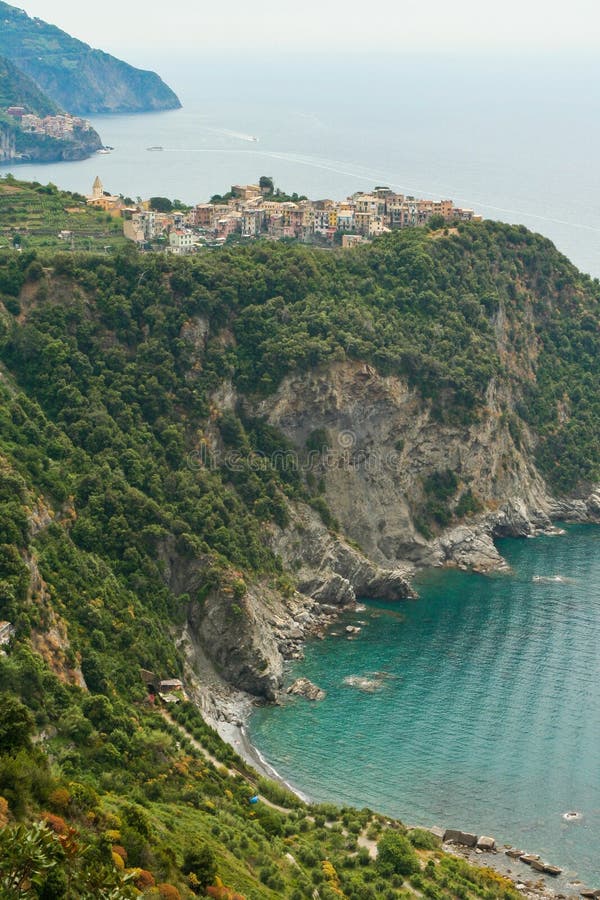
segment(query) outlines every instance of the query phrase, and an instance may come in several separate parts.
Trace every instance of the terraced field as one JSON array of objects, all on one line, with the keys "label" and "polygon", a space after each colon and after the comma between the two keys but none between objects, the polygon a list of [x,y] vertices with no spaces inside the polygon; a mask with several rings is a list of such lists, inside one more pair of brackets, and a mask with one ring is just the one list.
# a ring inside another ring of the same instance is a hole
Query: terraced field
[{"label": "terraced field", "polygon": [[[0,249],[19,245],[24,248],[103,251],[107,248],[113,250],[128,244],[122,233],[122,221],[106,213],[87,207],[85,199],[81,195],[60,191],[52,185],[45,186],[15,181],[9,176],[4,180],[0,179]],[[60,237],[60,232],[71,232],[68,237]]]}]

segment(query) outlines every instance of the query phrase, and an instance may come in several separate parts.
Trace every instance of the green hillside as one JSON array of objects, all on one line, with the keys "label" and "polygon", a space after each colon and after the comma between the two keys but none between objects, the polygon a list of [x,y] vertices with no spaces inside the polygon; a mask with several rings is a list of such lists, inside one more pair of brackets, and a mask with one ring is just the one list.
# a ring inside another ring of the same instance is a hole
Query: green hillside
[{"label": "green hillside", "polygon": [[[0,180],[0,244],[6,247],[15,244],[24,249],[74,249],[103,252],[106,246],[115,249],[126,246],[127,242],[122,233],[122,221],[89,206],[81,195],[60,191],[52,185],[45,186],[18,181],[9,176]],[[61,230],[71,232],[66,241],[59,237]]]},{"label": "green hillside", "polygon": [[[334,534],[335,527],[314,477],[279,462],[288,445],[282,433],[249,412],[255,400],[272,396],[286,376],[311,371],[325,376],[331,363],[358,359],[384,374],[405,377],[439,421],[468,432],[486,413],[492,380],[506,404],[493,415],[506,418],[516,441],[527,428],[535,435],[535,462],[557,494],[573,492],[600,478],[600,285],[579,273],[548,241],[521,228],[488,222],[443,230],[415,229],[394,233],[349,252],[258,242],[182,260],[125,250],[112,254],[0,251],[0,619],[13,623],[17,631],[0,663],[0,885],[5,897],[185,897],[306,898],[372,900],[416,897],[514,900],[519,894],[502,877],[442,854],[431,833],[413,832],[367,810],[308,807],[257,776],[208,728],[191,702],[161,710],[147,698],[140,668],[164,678],[182,677],[185,665],[176,641],[192,605],[200,609],[216,592],[227,620],[249,628],[248,590],[291,592],[295,580],[265,538],[275,524],[285,531],[292,499],[314,506]],[[6,203],[21,203],[19,216],[63,223],[68,194],[3,182],[0,213],[10,228]],[[461,516],[452,497],[457,480],[441,472],[428,527],[438,529],[441,503],[450,522]],[[218,389],[231,385],[246,402],[229,409],[217,403]],[[237,454],[234,468],[209,457],[216,441]],[[178,589],[168,571],[194,574]],[[377,861],[369,854],[369,841],[380,842]],[[254,807],[248,799],[257,790],[265,799]]]},{"label": "green hillside", "polygon": [[44,94],[37,86],[34,81],[22,72],[6,58],[0,56],[0,116],[9,106],[24,106],[28,112],[41,116],[54,115],[60,111],[59,107]]},{"label": "green hillside", "polygon": [[0,1],[0,52],[37,83],[41,89],[57,104],[72,113],[78,114],[145,111],[177,108],[180,104],[175,94],[155,73],[141,70],[69,36],[66,32],[37,18],[30,18],[24,11]]}]

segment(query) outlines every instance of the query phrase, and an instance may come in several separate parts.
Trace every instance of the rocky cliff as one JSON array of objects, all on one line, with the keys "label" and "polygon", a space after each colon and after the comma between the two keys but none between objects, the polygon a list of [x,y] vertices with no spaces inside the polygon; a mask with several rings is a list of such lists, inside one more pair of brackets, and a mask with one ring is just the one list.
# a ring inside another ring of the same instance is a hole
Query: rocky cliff
[{"label": "rocky cliff", "polygon": [[[385,567],[454,565],[486,572],[504,566],[492,539],[503,536],[527,536],[551,527],[552,520],[562,516],[579,521],[598,521],[598,493],[572,500],[553,498],[534,461],[535,438],[526,427],[521,430],[517,447],[506,412],[516,404],[505,384],[501,389],[491,381],[480,420],[467,426],[445,425],[433,416],[431,406],[401,378],[380,376],[372,366],[348,362],[334,364],[324,370],[286,379],[275,396],[256,408],[287,435],[304,461],[323,484],[325,501],[346,535],[357,544],[368,558]],[[426,487],[432,476],[449,470],[457,475],[456,489],[447,502],[458,511],[462,497],[468,492],[474,511],[435,535],[423,528],[420,512],[426,500]],[[310,542],[297,542],[294,529],[279,540],[276,547],[288,563],[294,564],[293,546],[301,547],[298,555],[315,562]],[[307,458],[304,449],[311,434],[317,431],[327,435],[327,450]],[[364,596],[383,596],[372,592],[359,580],[359,592]]]},{"label": "rocky cliff", "polygon": [[[32,496],[73,496],[75,519],[40,536],[40,570],[47,582],[82,592],[112,571],[115,583],[93,615],[93,642],[82,643],[82,672],[88,684],[104,685],[97,654],[114,655],[114,678],[122,680],[118,622],[127,621],[128,664],[173,673],[170,636],[177,634],[201,683],[228,683],[271,700],[281,687],[285,659],[302,653],[302,640],[362,596],[400,601],[411,595],[410,576],[418,567],[447,565],[489,571],[503,567],[493,539],[505,535],[533,535],[559,518],[598,522],[600,461],[600,296],[598,284],[578,273],[545,241],[520,228],[484,223],[458,227],[447,235],[407,229],[346,255],[260,242],[189,260],[149,256],[64,258],[61,254],[44,266],[30,255],[4,255],[0,267],[4,305],[0,354],[16,390],[4,396],[0,447],[11,461],[26,446],[33,458],[27,471]],[[89,617],[83,592],[78,612],[64,605],[76,635]],[[13,541],[21,550],[27,538],[17,509]],[[15,592],[7,612],[18,615]]]},{"label": "rocky cliff", "polygon": [[[215,395],[215,411],[237,409],[263,417],[283,432],[296,449],[289,460],[322,482],[326,504],[340,526],[336,533],[328,529],[316,511],[304,503],[289,503],[290,522],[284,527],[270,527],[270,545],[293,577],[296,590],[287,599],[273,586],[254,584],[232,614],[232,599],[217,590],[189,609],[188,628],[202,654],[225,680],[252,694],[274,699],[282,685],[282,659],[297,656],[304,637],[321,629],[340,609],[351,608],[358,598],[401,600],[414,595],[409,581],[416,570],[426,566],[454,566],[486,573],[507,567],[493,543],[498,536],[528,537],[552,528],[554,519],[600,522],[600,491],[574,499],[554,499],[534,462],[535,437],[525,428],[515,443],[506,413],[515,403],[508,390],[491,383],[480,420],[467,426],[444,425],[433,415],[431,405],[401,377],[379,375],[371,365],[340,361],[320,370],[286,378],[273,398],[255,405],[239,395],[226,383]],[[448,504],[460,510],[461,498],[468,492],[477,510],[452,519],[452,523],[425,535],[420,512],[427,499],[425,486],[434,475],[448,470],[457,474],[457,486]],[[327,447],[317,452],[305,451],[315,431],[327,436]],[[189,589],[193,581],[177,562],[170,569],[182,581],[174,589]],[[212,450],[219,453],[218,440]]]}]

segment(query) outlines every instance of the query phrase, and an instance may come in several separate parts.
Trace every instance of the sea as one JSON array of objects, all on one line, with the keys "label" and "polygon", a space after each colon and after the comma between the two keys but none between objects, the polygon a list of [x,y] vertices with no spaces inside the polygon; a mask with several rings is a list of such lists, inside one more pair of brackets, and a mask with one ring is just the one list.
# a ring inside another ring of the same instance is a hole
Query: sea
[{"label": "sea", "polygon": [[522,224],[549,237],[584,272],[600,277],[600,58],[587,53],[470,53],[449,50],[435,55],[408,51],[396,54],[326,52],[282,54],[261,45],[243,53],[202,49],[192,58],[167,52],[159,58],[141,55],[129,61],[158,70],[181,97],[183,109],[155,114],[92,117],[93,124],[112,151],[81,162],[0,167],[0,175],[10,170],[22,177],[90,194],[94,178],[99,175],[107,191],[131,197],[165,196],[194,204],[229,189],[232,184],[254,182],[263,174],[271,176],[282,189],[311,197],[339,199],[380,184],[423,198],[448,198],[487,217]]},{"label": "sea", "polygon": [[[308,642],[305,659],[289,666],[286,678],[307,677],[328,693],[320,703],[291,697],[283,705],[258,708],[250,721],[249,736],[267,762],[288,782],[312,800],[372,808],[414,825],[456,828],[495,837],[500,846],[507,842],[564,868],[561,887],[576,879],[600,888],[600,527],[566,525],[564,535],[498,541],[498,547],[512,567],[510,573],[485,576],[453,570],[431,570],[417,579],[418,600],[393,603],[372,600],[334,624],[325,639]],[[362,629],[350,637],[344,628],[349,624]]]},{"label": "sea", "polygon": [[[373,601],[343,624],[365,621],[352,641],[342,632],[307,645],[306,659],[288,671],[289,679],[304,674],[329,692],[323,703],[294,702],[257,711],[250,724],[252,740],[280,773],[312,798],[373,807],[416,824],[438,824],[486,832],[531,851],[600,886],[600,529],[571,527],[564,536],[501,543],[513,574],[489,577],[437,570],[419,579],[420,600],[396,605]],[[600,277],[600,57],[566,52],[467,53],[449,48],[445,53],[283,53],[258,45],[243,52],[200,48],[193,58],[165,51],[163,58],[131,58],[131,62],[158,70],[182,97],[183,109],[155,114],[93,117],[93,123],[112,152],[80,162],[0,168],[0,172],[88,194],[97,175],[108,191],[130,197],[164,196],[193,204],[268,174],[285,191],[336,200],[380,184],[423,198],[448,198],[487,217],[524,225],[547,236],[584,272]],[[567,811],[581,814],[572,822],[562,818]]]}]

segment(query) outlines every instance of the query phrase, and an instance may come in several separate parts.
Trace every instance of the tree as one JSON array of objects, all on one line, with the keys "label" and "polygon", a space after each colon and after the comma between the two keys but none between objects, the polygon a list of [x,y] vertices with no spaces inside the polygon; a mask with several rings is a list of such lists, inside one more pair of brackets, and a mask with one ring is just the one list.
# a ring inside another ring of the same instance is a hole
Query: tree
[{"label": "tree", "polygon": [[197,883],[197,888],[202,890],[213,883],[216,873],[216,861],[213,852],[207,844],[199,843],[187,849],[184,856],[184,860],[182,870],[188,876],[193,874]]},{"label": "tree", "polygon": [[398,832],[389,830],[382,837],[378,843],[377,867],[382,874],[387,875],[396,874],[404,876],[410,875],[420,870],[419,860],[412,846],[407,838]]},{"label": "tree", "polygon": [[272,177],[262,175],[259,180],[259,187],[262,193],[268,195],[272,195],[274,192],[274,182]]},{"label": "tree", "polygon": [[158,212],[167,213],[171,212],[173,208],[173,204],[168,198],[162,197],[152,197],[149,202],[151,210]]},{"label": "tree", "polygon": [[30,712],[24,704],[11,694],[2,694],[0,698],[0,753],[13,753],[21,749],[28,748],[30,744],[30,736],[34,727],[34,721]]}]

